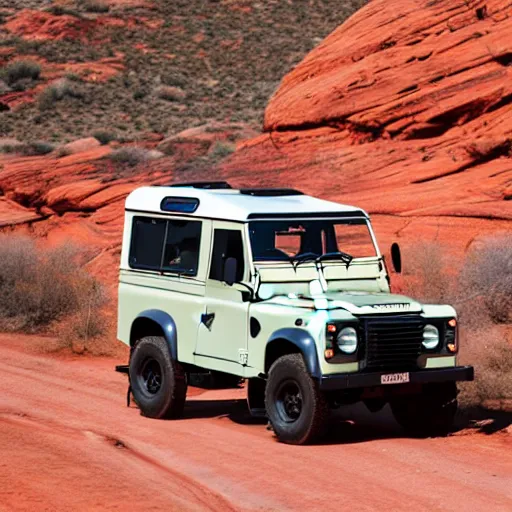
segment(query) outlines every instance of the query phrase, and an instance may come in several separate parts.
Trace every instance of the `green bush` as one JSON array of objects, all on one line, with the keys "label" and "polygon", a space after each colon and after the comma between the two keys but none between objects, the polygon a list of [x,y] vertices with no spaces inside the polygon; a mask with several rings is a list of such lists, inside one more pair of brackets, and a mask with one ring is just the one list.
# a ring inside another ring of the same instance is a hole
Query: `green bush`
[{"label": "green bush", "polygon": [[21,143],[16,143],[11,145],[7,145],[2,147],[2,151],[6,153],[16,153],[20,154],[24,156],[36,156],[45,155],[50,153],[54,150],[54,146],[50,143],[41,141],[37,141],[33,142]]},{"label": "green bush", "polygon": [[105,130],[98,130],[93,133],[93,137],[97,139],[102,145],[106,145],[113,141],[117,140],[117,135],[113,132]]},{"label": "green bush", "polygon": [[99,0],[81,0],[80,5],[86,12],[95,13],[105,13],[109,12],[110,8],[108,4],[103,1]]},{"label": "green bush", "polygon": [[0,71],[0,78],[10,86],[14,85],[17,82],[24,79],[36,80],[40,77],[41,71],[41,66],[37,63],[33,61],[23,61],[19,60],[8,64],[4,69]]},{"label": "green bush", "polygon": [[80,14],[76,10],[70,9],[64,6],[58,5],[53,5],[49,7],[44,10],[56,16],[61,16],[66,15],[73,16],[78,18],[81,17]]}]

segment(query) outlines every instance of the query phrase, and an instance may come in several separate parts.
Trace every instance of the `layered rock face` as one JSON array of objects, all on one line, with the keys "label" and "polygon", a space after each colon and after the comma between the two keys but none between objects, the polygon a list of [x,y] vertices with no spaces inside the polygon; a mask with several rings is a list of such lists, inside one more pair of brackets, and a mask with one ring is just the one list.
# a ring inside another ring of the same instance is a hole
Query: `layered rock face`
[{"label": "layered rock face", "polygon": [[497,231],[510,232],[512,216],[512,35],[512,1],[419,0],[373,0],[330,35],[285,77],[266,109],[263,135],[245,144],[224,168],[224,174],[236,182],[269,185],[290,185],[316,195],[361,206],[371,213],[380,215],[376,220],[385,239],[400,236],[411,241],[417,238],[443,238],[446,243],[466,247],[476,235]]},{"label": "layered rock face", "polygon": [[[238,140],[254,137],[258,134],[243,124],[210,123],[165,139],[154,134],[148,134],[147,140],[139,142],[136,147],[114,143],[102,146],[94,137],[75,141],[43,156],[24,156],[0,153],[0,230],[9,232],[13,230],[45,239],[50,244],[69,243],[87,251],[90,256],[89,269],[109,284],[115,285],[117,278],[124,217],[124,200],[134,188],[147,185],[166,185],[178,180],[190,181],[215,178],[210,166],[216,162],[221,152],[234,146]],[[137,160],[136,166],[127,162],[128,158]]]},{"label": "layered rock face", "polygon": [[[116,282],[123,221],[123,204],[126,196],[135,186],[201,179],[226,179],[236,186],[293,186],[311,194],[362,207],[372,214],[379,242],[384,246],[397,239],[408,249],[423,240],[435,240],[460,253],[484,236],[496,234],[510,236],[512,225],[512,1],[475,2],[458,0],[373,0],[334,32],[286,76],[267,107],[263,134],[259,135],[243,125],[214,125],[188,130],[163,141],[156,135],[141,143],[148,158],[133,168],[110,158],[116,144],[100,147],[95,139],[86,139],[43,157],[0,156],[0,228],[27,231],[56,243],[67,239],[91,249],[91,268],[108,282]],[[220,168],[211,168],[226,152],[226,145],[247,138]],[[168,155],[153,160],[154,148]]]}]

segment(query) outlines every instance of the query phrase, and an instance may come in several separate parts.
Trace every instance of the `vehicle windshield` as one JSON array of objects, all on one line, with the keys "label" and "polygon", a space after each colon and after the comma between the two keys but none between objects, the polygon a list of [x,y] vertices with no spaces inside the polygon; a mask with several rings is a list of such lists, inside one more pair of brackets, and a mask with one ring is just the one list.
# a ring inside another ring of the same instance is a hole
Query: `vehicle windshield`
[{"label": "vehicle windshield", "polygon": [[255,221],[249,222],[249,230],[253,257],[254,261],[296,261],[304,258],[313,261],[317,258],[324,260],[330,259],[331,254],[333,260],[337,260],[340,253],[344,253],[355,258],[376,257],[377,253],[366,218],[353,219],[286,220],[275,220]]}]

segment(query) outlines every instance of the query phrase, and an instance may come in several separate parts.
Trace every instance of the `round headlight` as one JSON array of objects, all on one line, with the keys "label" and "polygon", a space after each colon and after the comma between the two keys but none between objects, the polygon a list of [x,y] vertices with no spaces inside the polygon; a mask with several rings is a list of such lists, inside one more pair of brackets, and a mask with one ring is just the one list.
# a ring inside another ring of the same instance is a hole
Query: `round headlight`
[{"label": "round headlight", "polygon": [[423,335],[423,341],[422,343],[425,348],[429,349],[433,349],[437,347],[439,343],[439,332],[438,328],[433,325],[428,325],[424,326]]},{"label": "round headlight", "polygon": [[337,343],[338,347],[343,353],[348,354],[352,354],[356,351],[358,342],[356,330],[352,327],[344,327],[338,334],[337,339]]}]

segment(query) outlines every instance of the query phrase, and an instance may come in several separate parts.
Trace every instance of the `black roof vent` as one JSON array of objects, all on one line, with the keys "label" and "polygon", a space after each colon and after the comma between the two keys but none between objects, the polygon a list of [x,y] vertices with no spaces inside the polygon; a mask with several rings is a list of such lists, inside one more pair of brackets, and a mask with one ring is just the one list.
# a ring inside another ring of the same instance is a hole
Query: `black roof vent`
[{"label": "black roof vent", "polygon": [[268,189],[260,188],[262,189],[243,188],[245,189],[240,189],[240,193],[246,195],[266,197],[290,196],[303,195],[302,192],[294,189],[280,188],[274,188]]},{"label": "black roof vent", "polygon": [[190,187],[198,189],[207,189],[211,190],[222,189],[232,189],[229,183],[225,181],[197,181],[199,182],[178,183],[169,185],[172,187],[178,188],[179,187]]}]

